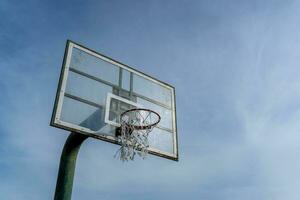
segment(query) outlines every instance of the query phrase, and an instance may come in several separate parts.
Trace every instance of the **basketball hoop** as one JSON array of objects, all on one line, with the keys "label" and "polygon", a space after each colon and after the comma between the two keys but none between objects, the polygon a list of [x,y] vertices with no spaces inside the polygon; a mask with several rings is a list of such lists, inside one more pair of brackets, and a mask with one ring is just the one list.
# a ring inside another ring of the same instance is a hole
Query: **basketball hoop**
[{"label": "basketball hoop", "polygon": [[160,122],[161,118],[159,114],[153,110],[140,108],[136,108],[125,111],[121,114],[120,119],[121,124],[120,131],[121,135],[117,138],[121,145],[120,149],[117,151],[116,155],[119,155],[120,160],[125,161],[134,160],[134,156],[137,154],[143,158],[143,159],[147,156],[148,152],[149,143],[148,142],[148,136],[155,126]]}]

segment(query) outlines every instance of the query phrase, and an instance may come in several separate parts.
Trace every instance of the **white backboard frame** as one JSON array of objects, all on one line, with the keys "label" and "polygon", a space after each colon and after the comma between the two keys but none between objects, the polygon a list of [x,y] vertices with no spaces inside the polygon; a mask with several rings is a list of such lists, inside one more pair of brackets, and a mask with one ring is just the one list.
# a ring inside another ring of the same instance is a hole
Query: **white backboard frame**
[{"label": "white backboard frame", "polygon": [[[69,40],[68,39],[66,48],[59,82],[52,116],[51,120],[50,125],[55,127],[64,129],[69,131],[76,132],[90,136],[95,138],[113,143],[118,144],[116,137],[111,136],[107,135],[100,135],[96,132],[86,128],[70,123],[60,120],[65,92],[72,52],[72,50],[74,47],[103,60],[140,76],[162,86],[167,88],[172,91],[172,106],[171,104],[173,110],[172,115],[174,123],[172,124],[173,134],[173,146],[174,152],[173,154],[166,152],[153,148],[149,148],[149,153],[155,155],[173,160],[178,161],[178,138],[176,118],[175,88],[168,84],[158,80],[128,66],[112,59]],[[113,98],[123,101],[134,106],[141,107],[141,105],[135,103],[122,98],[118,96],[112,94],[108,94],[107,101],[109,101]],[[119,124],[113,122],[108,120],[108,115],[109,114],[105,113],[105,122],[115,126],[119,126]]]}]

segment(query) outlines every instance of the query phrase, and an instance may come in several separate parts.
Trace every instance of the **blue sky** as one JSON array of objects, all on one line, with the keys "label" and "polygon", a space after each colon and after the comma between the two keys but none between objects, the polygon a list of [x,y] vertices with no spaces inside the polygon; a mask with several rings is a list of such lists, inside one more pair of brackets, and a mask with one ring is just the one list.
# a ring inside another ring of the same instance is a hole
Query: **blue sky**
[{"label": "blue sky", "polygon": [[300,122],[300,13],[300,1],[291,0],[283,1],[227,1],[175,1],[131,1],[33,1],[0,0],[0,113],[0,198],[10,200],[28,199],[32,200],[53,199],[60,154],[68,132],[49,126],[66,39],[71,39],[171,84],[176,87],[180,161],[175,162],[151,156],[147,159],[124,164],[113,158],[114,153],[118,147],[95,139],[89,139],[83,144],[79,155],[74,182],[73,199],[105,199],[109,200],[124,199],[167,199],[244,200],[250,199],[263,200],[300,200],[299,186],[300,182]]}]

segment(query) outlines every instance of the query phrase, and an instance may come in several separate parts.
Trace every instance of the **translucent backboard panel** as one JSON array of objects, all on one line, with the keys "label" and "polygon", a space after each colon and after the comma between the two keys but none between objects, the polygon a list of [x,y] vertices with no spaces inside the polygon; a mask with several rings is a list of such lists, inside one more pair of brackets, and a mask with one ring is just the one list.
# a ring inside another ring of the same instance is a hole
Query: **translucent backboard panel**
[{"label": "translucent backboard panel", "polygon": [[161,121],[153,130],[149,135],[149,152],[152,154],[174,160],[178,160],[178,153],[176,121],[175,96],[175,89],[171,86],[121,63],[68,40],[66,49],[52,117],[50,125],[67,130],[84,134],[99,139],[113,143],[118,144],[116,130],[120,125],[120,115],[125,111],[134,108],[143,108],[150,109],[158,113],[161,117]]}]

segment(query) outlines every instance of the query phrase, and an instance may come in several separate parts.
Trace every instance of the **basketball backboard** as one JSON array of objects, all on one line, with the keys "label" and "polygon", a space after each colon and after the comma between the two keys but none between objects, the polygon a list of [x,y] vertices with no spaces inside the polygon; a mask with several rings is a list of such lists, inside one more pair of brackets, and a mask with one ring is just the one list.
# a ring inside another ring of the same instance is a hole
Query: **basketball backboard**
[{"label": "basketball backboard", "polygon": [[175,92],[175,88],[167,84],[141,72],[108,57],[68,40],[67,44],[62,68],[54,107],[51,121],[51,125],[56,127],[90,136],[95,138],[113,143],[118,144],[116,129],[120,126],[120,114],[129,109],[134,108],[145,108],[153,110],[161,115],[161,121],[153,130],[149,135],[149,153],[155,155],[173,160],[178,160],[178,147],[176,121]]}]

